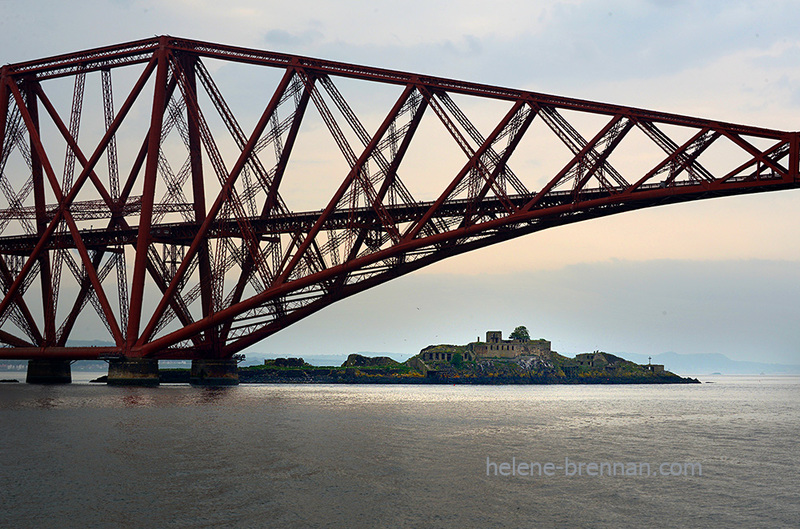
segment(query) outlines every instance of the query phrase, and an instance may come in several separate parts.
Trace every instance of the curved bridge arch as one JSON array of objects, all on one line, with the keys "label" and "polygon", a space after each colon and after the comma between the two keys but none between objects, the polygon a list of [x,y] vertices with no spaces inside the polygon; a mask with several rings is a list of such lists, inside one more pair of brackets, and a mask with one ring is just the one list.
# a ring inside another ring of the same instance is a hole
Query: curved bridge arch
[{"label": "curved bridge arch", "polygon": [[[0,196],[0,343],[0,358],[93,358],[115,356],[161,358],[226,358],[331,303],[448,257],[551,227],[647,207],[708,198],[797,188],[800,146],[798,134],[407,73],[169,37],[161,37],[2,67],[0,85]],[[303,139],[301,129],[313,110],[346,161],[340,183],[321,211],[292,211],[282,197],[282,184]],[[424,118],[437,124],[462,154],[463,162],[432,200],[417,200],[401,179],[404,159]],[[224,97],[206,62],[275,70],[280,78],[265,100],[247,110],[260,116],[252,130],[245,130]],[[529,176],[513,172],[513,156],[536,122],[570,153],[544,185],[531,189]],[[338,87],[342,78],[394,86],[398,95],[374,132],[369,132]],[[485,137],[456,101],[464,96],[502,102],[507,109]],[[654,152],[645,171],[623,175],[613,162],[633,133]],[[77,321],[94,316],[105,325],[112,347],[74,347]],[[735,161],[721,170],[708,168],[709,153],[720,144]],[[103,125],[90,140],[81,139],[82,124],[100,115]],[[574,124],[586,116],[603,123],[585,137]],[[126,127],[136,113],[147,117],[138,137]],[[100,98],[86,91],[87,80],[100,80]],[[71,96],[58,95],[71,80]],[[130,83],[115,83],[117,72]],[[127,162],[119,151],[130,150]]]}]

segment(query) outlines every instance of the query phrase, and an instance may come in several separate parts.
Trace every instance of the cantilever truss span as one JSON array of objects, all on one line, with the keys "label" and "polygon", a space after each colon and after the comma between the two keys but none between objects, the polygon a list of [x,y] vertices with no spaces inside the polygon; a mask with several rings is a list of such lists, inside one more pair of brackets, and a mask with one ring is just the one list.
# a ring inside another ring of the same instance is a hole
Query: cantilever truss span
[{"label": "cantilever truss span", "polygon": [[[798,134],[329,61],[167,37],[151,39],[3,67],[0,83],[0,289],[0,358],[226,358],[331,303],[447,257],[554,226],[667,203],[798,187]],[[377,88],[390,90],[382,116],[353,110]],[[560,161],[546,172],[511,169],[527,157],[553,158],[560,148]],[[108,347],[75,346],[91,326],[106,327]],[[317,209],[291,207],[323,192],[328,193]],[[500,109],[488,122],[484,112],[475,119],[475,101]],[[339,153],[334,163],[316,152],[325,141]],[[426,181],[433,172],[444,178],[432,192]],[[423,164],[407,162],[414,150],[425,153]],[[232,86],[220,86],[214,74],[230,83],[232,67],[236,73]],[[446,172],[437,154],[456,162]],[[639,164],[625,170],[627,151]],[[297,174],[306,190],[287,184]],[[272,84],[257,76],[269,70]],[[356,97],[344,95],[357,84]]]}]

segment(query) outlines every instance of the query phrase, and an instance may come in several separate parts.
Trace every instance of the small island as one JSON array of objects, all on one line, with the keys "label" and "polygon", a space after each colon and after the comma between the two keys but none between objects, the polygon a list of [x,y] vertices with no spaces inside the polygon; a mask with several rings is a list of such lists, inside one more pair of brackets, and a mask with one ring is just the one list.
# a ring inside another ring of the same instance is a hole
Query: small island
[{"label": "small island", "polygon": [[507,339],[503,339],[501,331],[488,331],[485,339],[462,345],[439,344],[426,347],[413,357],[401,363],[387,357],[369,357],[352,353],[341,366],[318,367],[308,364],[301,358],[281,358],[265,361],[264,365],[239,368],[239,383],[337,383],[384,384],[388,383],[433,384],[648,384],[699,383],[696,379],[682,377],[665,370],[663,365],[649,364],[641,365],[602,351],[579,354],[572,358],[561,355],[551,349],[551,342],[544,339],[531,339],[526,328],[521,326],[515,329]]}]

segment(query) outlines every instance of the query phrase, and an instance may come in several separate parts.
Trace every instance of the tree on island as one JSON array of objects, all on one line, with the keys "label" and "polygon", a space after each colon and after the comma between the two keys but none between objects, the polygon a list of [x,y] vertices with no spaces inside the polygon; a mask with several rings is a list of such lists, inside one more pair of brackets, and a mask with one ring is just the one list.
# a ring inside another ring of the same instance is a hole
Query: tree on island
[{"label": "tree on island", "polygon": [[529,332],[525,326],[519,326],[514,329],[514,331],[510,334],[509,338],[513,340],[529,341],[530,337]]}]

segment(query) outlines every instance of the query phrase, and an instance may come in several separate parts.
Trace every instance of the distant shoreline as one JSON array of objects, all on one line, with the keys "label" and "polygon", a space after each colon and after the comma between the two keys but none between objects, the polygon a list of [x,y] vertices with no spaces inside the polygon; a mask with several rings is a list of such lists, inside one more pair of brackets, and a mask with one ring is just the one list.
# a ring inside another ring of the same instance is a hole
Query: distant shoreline
[{"label": "distant shoreline", "polygon": [[395,378],[391,377],[365,377],[349,379],[341,378],[320,379],[316,378],[289,380],[291,379],[270,378],[249,380],[240,376],[240,384],[327,384],[360,385],[368,384],[381,385],[403,384],[412,385],[482,385],[486,386],[501,385],[651,385],[674,384],[700,384],[700,380],[681,377],[681,380],[668,379],[631,380],[627,379],[606,379],[602,378],[594,379],[545,379],[520,377],[516,378],[455,378],[451,379],[443,378],[420,377],[416,378],[412,377]]},{"label": "distant shoreline", "polygon": [[[530,377],[526,376],[512,377],[493,376],[479,377],[455,377],[421,376],[378,373],[370,373],[368,369],[361,370],[355,369],[346,370],[334,367],[305,367],[307,368],[284,369],[243,368],[239,370],[239,384],[402,384],[425,385],[571,385],[690,384],[701,383],[698,379],[673,375],[638,377]],[[160,383],[189,383],[190,371],[186,369],[160,370]],[[105,377],[101,377],[95,382],[102,382]]]}]

